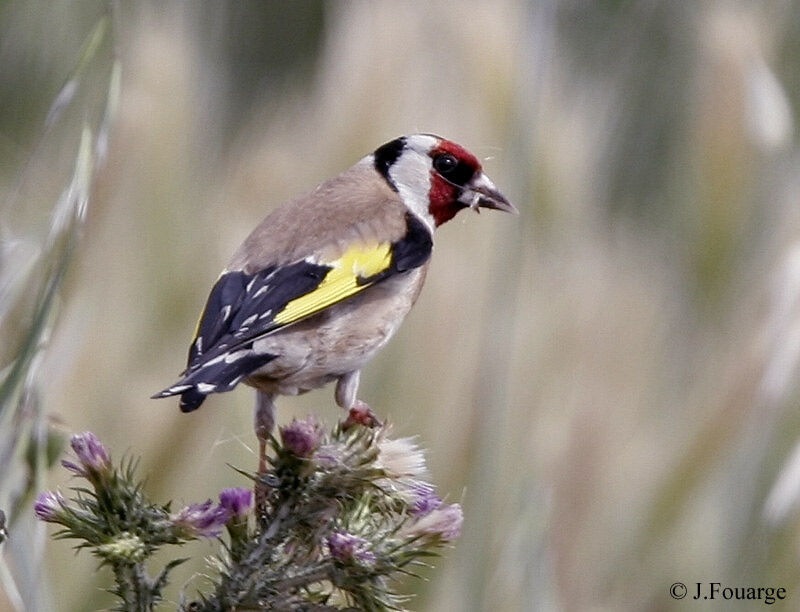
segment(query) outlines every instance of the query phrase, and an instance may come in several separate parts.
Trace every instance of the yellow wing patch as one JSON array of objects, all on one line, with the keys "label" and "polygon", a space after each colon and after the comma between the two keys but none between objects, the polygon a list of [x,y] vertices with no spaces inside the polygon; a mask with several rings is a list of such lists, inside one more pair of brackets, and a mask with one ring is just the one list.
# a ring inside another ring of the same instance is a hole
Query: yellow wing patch
[{"label": "yellow wing patch", "polygon": [[338,259],[332,262],[319,262],[332,267],[318,287],[312,291],[291,301],[272,320],[281,325],[292,323],[322,310],[365,289],[370,284],[359,284],[358,280],[371,277],[387,269],[391,264],[391,244],[384,243],[375,245],[353,245]]}]

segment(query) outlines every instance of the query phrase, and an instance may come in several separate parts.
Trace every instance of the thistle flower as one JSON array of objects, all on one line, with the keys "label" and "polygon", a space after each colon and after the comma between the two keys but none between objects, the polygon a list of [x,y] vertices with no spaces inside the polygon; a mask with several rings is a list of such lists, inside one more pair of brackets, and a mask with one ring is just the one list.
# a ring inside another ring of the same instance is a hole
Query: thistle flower
[{"label": "thistle flower", "polygon": [[379,454],[375,463],[376,467],[383,469],[389,478],[401,478],[405,477],[420,478],[427,475],[427,468],[424,455],[412,438],[389,439],[385,437],[378,442]]},{"label": "thistle flower", "polygon": [[327,543],[331,556],[336,560],[343,563],[357,562],[358,563],[370,563],[375,561],[375,555],[369,549],[369,543],[365,539],[345,531],[336,531],[327,537]]},{"label": "thistle flower", "polygon": [[294,455],[301,458],[310,458],[319,447],[323,436],[323,433],[317,421],[311,415],[303,420],[293,419],[292,423],[279,429],[283,445],[286,449]]},{"label": "thistle flower", "polygon": [[210,499],[201,504],[196,503],[188,505],[176,514],[170,517],[173,525],[183,530],[186,537],[195,537],[199,536],[212,538],[220,535],[222,529],[230,517],[229,510],[221,505],[214,507]]},{"label": "thistle flower", "polygon": [[251,490],[243,488],[227,488],[219,493],[220,507],[225,509],[228,513],[230,518],[234,518],[241,519],[247,516],[252,508],[253,502],[253,494]]},{"label": "thistle flower", "polygon": [[38,519],[48,522],[58,522],[66,503],[66,501],[59,492],[45,491],[38,495],[34,504],[34,513]]},{"label": "thistle flower", "polygon": [[404,530],[405,535],[414,537],[427,535],[440,538],[443,542],[452,542],[460,536],[463,523],[463,511],[458,503],[435,508],[423,516]]},{"label": "thistle flower", "polygon": [[409,512],[416,517],[422,517],[439,508],[442,504],[442,500],[435,492],[435,488],[430,484],[424,481],[414,480],[409,484],[407,493]]},{"label": "thistle flower", "polygon": [[70,442],[71,447],[77,457],[80,465],[66,460],[61,461],[62,466],[76,474],[84,477],[93,482],[98,479],[102,479],[111,472],[111,463],[109,454],[106,448],[93,433],[89,431],[73,435]]}]

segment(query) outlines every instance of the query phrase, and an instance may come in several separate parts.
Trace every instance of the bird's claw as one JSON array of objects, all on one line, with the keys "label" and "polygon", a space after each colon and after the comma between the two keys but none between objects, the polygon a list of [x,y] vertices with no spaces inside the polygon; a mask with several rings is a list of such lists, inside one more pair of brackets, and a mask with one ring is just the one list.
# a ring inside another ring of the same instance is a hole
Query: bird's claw
[{"label": "bird's claw", "polygon": [[348,416],[341,423],[341,427],[345,431],[356,425],[361,425],[370,428],[380,427],[382,423],[373,411],[368,404],[358,399],[349,411]]}]

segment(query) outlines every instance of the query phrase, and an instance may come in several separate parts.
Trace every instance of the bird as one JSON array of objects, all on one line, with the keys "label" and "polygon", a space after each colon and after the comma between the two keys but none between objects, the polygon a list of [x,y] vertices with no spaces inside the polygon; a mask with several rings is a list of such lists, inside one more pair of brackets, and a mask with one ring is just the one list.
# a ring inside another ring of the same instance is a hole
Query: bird
[{"label": "bird", "polygon": [[209,394],[229,392],[241,382],[256,389],[255,426],[263,465],[266,445],[274,427],[277,396],[301,394],[335,381],[335,401],[359,422],[377,420],[368,405],[357,397],[361,370],[392,337],[420,294],[433,253],[433,231],[464,209],[492,209],[518,214],[517,210],[486,175],[477,157],[456,143],[431,133],[405,135],[387,142],[343,172],[270,213],[245,239],[213,286],[190,345],[187,364],[178,381],[152,397],[159,398],[179,395],[181,412],[196,411]]}]

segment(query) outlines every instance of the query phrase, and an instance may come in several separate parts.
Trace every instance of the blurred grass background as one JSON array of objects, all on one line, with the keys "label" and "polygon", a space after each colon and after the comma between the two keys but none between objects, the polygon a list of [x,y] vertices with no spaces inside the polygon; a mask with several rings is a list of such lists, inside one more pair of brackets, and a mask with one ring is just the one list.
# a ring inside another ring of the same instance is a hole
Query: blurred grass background
[{"label": "blurred grass background", "polygon": [[[25,438],[41,441],[47,419],[68,432],[92,430],[119,455],[140,454],[150,493],[158,499],[202,500],[243,481],[225,464],[254,468],[250,390],[212,397],[197,414],[181,415],[176,402],[148,400],[181,370],[196,318],[220,269],[252,226],[275,206],[345,168],[384,142],[404,133],[428,130],[458,141],[484,159],[487,172],[522,211],[521,217],[463,214],[438,232],[435,261],[419,303],[391,344],[365,371],[361,396],[428,450],[434,482],[465,506],[465,534],[424,582],[412,582],[414,610],[678,610],[667,589],[675,581],[785,587],[793,600],[800,596],[800,428],[798,372],[800,341],[800,157],[793,116],[800,101],[800,1],[739,1],[467,2],[87,2],[0,1],[0,313],[3,377],[32,337],[40,348],[28,377],[2,407],[0,506],[8,511],[25,487],[69,487],[63,470],[32,470],[24,460]],[[33,524],[29,503],[11,515],[11,539],[2,550],[0,609],[74,611],[108,608],[110,575],[62,542],[45,542],[45,526]],[[95,164],[86,216],[65,227],[53,221],[60,195],[74,182],[90,141]],[[56,230],[75,236],[77,246],[47,322],[37,324],[33,313],[65,252]],[[328,390],[280,401],[280,420],[313,412],[332,422],[339,415]],[[212,545],[196,545],[172,590],[202,588],[202,559]],[[105,123],[116,67],[121,77],[113,122]]]}]

